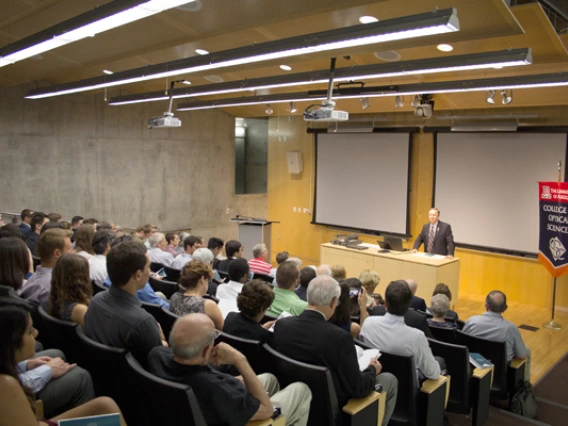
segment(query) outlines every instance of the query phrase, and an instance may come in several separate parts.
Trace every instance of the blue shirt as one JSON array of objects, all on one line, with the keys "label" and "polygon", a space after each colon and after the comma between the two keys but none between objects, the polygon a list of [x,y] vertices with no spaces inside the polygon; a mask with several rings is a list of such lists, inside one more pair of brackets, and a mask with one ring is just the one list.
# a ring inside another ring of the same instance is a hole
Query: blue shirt
[{"label": "blue shirt", "polygon": [[[169,310],[169,303],[163,299],[157,296],[151,285],[147,282],[144,288],[140,290],[136,293],[136,298],[141,301],[147,303],[156,304],[164,307]],[[103,284],[106,288],[110,288],[111,284],[110,278],[107,277],[104,281]]]}]

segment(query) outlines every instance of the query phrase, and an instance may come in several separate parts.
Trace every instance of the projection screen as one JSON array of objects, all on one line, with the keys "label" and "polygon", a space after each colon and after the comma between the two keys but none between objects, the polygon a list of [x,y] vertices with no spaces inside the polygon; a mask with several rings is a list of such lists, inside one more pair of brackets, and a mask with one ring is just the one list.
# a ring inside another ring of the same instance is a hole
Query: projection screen
[{"label": "projection screen", "polygon": [[565,133],[554,134],[517,132],[513,133],[437,133],[435,188],[435,204],[440,210],[440,220],[452,224],[455,242],[459,244],[503,251],[535,254],[538,250],[538,181],[556,181],[558,177],[557,162],[565,160],[567,138]]},{"label": "projection screen", "polygon": [[346,134],[318,134],[316,138],[316,176],[313,223],[352,229],[370,231],[386,234],[408,235],[408,186],[410,133],[386,133]]}]

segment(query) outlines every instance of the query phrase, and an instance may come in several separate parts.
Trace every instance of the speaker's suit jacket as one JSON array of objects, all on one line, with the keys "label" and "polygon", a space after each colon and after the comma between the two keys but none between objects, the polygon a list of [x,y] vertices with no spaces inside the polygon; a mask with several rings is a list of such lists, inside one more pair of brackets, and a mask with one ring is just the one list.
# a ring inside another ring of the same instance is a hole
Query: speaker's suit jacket
[{"label": "speaker's suit jacket", "polygon": [[[440,221],[438,221],[434,238],[433,253],[441,255],[454,255],[455,245],[451,225]],[[414,249],[418,250],[422,243],[424,243],[424,250],[426,253],[429,240],[430,223],[424,225],[422,230],[414,244]]]}]

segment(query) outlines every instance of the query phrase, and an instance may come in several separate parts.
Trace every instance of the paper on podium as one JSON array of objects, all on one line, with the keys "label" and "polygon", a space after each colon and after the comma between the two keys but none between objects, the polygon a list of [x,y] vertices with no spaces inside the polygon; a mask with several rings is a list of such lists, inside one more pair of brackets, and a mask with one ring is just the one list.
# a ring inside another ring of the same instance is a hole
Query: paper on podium
[{"label": "paper on podium", "polygon": [[446,256],[442,255],[435,254],[431,253],[418,252],[414,253],[415,256],[428,258],[439,259],[445,259]]},{"label": "paper on podium", "polygon": [[380,246],[376,244],[366,243],[361,243],[358,245],[368,247],[372,249],[380,249]]}]

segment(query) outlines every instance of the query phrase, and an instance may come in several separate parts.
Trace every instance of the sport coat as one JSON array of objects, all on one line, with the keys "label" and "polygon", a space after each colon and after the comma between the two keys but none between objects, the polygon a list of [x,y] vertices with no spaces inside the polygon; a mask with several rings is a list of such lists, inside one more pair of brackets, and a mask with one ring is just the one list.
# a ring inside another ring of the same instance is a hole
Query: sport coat
[{"label": "sport coat", "polygon": [[20,223],[18,227],[20,231],[24,238],[24,240],[31,231],[31,227],[28,225],[24,223]]},{"label": "sport coat", "polygon": [[[404,317],[405,324],[410,327],[420,330],[424,333],[427,338],[434,339],[434,337],[428,325],[426,315],[416,311],[413,309],[408,309],[408,310]],[[371,311],[370,315],[379,316],[385,315],[387,311],[383,305],[378,305]]]},{"label": "sport coat", "polygon": [[[447,255],[454,256],[455,245],[451,225],[440,221],[438,221],[436,231],[434,236],[433,253],[446,256]],[[430,223],[424,225],[422,230],[414,244],[414,249],[418,250],[423,242],[424,244],[424,251],[427,251],[429,237]]]},{"label": "sport coat", "polygon": [[426,312],[427,308],[426,304],[424,299],[414,295],[413,294],[410,307],[415,310],[418,311]]}]

